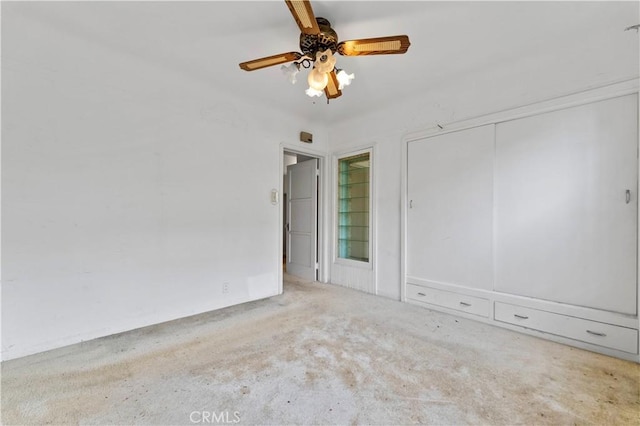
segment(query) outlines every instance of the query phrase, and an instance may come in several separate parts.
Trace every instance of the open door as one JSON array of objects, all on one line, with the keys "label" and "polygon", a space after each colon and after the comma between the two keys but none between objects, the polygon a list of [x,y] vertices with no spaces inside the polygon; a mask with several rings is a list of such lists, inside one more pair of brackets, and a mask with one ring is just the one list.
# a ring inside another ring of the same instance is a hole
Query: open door
[{"label": "open door", "polygon": [[288,204],[286,222],[285,226],[287,237],[286,257],[287,261],[286,268],[287,272],[291,274],[307,280],[313,281],[317,280],[317,231],[318,159],[312,159],[303,162],[287,166],[287,186]]}]

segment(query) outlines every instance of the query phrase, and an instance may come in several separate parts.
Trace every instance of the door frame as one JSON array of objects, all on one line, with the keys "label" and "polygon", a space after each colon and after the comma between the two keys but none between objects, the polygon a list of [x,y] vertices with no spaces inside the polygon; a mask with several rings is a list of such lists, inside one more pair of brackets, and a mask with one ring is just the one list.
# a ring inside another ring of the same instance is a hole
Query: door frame
[{"label": "door frame", "polygon": [[[324,283],[328,282],[329,273],[328,250],[328,239],[326,221],[327,217],[328,197],[329,185],[327,181],[329,173],[327,172],[328,162],[326,153],[294,144],[281,143],[279,149],[279,182],[280,194],[284,194],[285,191],[283,178],[285,170],[284,165],[284,152],[298,154],[318,159],[319,174],[317,231],[318,237],[317,245],[318,263],[318,281]],[[282,234],[284,225],[284,212],[283,197],[280,197],[279,207],[277,255],[279,294],[283,293],[283,272],[282,268],[283,242]]]}]

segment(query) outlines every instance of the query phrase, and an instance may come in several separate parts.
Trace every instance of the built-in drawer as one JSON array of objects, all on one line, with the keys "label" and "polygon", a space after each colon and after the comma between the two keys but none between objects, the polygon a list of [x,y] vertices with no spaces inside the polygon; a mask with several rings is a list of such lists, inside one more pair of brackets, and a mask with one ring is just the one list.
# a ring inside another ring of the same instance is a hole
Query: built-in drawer
[{"label": "built-in drawer", "polygon": [[489,318],[490,306],[489,300],[472,296],[465,295],[453,292],[415,285],[413,284],[407,284],[407,298],[409,299],[427,304],[439,306]]},{"label": "built-in drawer", "polygon": [[574,317],[519,306],[500,302],[495,302],[494,316],[495,320],[568,338],[623,351],[634,354],[638,354],[638,330]]}]

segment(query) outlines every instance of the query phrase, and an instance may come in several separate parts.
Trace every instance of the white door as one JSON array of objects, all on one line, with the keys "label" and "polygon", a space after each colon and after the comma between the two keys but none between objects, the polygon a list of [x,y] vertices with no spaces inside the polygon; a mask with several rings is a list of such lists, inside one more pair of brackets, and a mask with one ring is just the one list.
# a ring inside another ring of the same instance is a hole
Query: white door
[{"label": "white door", "polygon": [[617,98],[502,123],[496,126],[495,222],[496,226],[496,290],[509,293],[634,315],[637,301],[636,287],[637,231],[638,125],[637,94]]},{"label": "white door", "polygon": [[287,184],[288,206],[286,229],[287,233],[287,251],[286,255],[287,261],[287,272],[298,277],[312,281],[316,281],[317,237],[317,200],[318,186],[317,181],[318,159],[314,159],[287,166]]},{"label": "white door", "polygon": [[411,278],[483,289],[492,291],[493,281],[492,234],[493,226],[493,179],[494,125],[486,126],[446,134],[408,143],[408,196],[410,201],[408,213],[407,244],[407,275]]}]

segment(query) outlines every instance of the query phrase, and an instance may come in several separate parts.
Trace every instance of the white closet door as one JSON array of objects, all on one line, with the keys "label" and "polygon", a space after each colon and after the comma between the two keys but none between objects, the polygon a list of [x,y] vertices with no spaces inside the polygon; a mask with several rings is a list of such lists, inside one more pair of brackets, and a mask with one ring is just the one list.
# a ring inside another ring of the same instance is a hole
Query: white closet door
[{"label": "white closet door", "polygon": [[452,133],[408,143],[408,196],[409,200],[407,238],[407,276],[433,281],[491,290],[493,285],[492,228],[494,126],[490,125]]},{"label": "white closet door", "polygon": [[636,276],[638,148],[638,102],[636,94],[497,124],[496,129],[495,221],[496,227],[496,290],[504,292],[629,314],[636,314],[637,294]]}]

